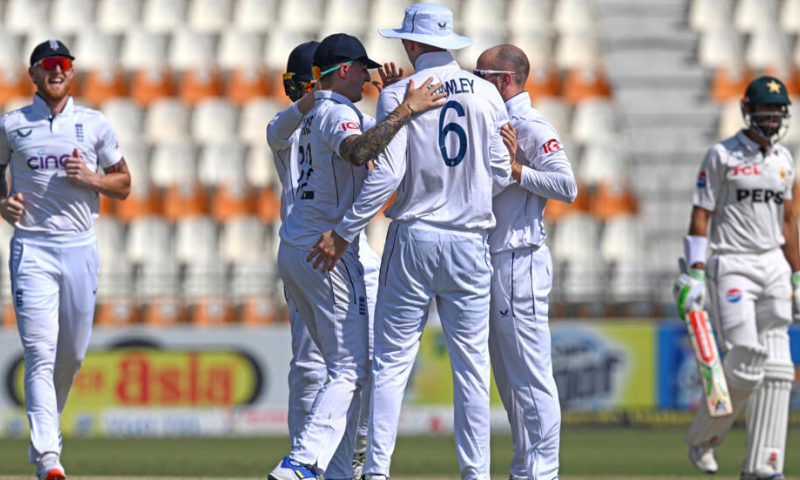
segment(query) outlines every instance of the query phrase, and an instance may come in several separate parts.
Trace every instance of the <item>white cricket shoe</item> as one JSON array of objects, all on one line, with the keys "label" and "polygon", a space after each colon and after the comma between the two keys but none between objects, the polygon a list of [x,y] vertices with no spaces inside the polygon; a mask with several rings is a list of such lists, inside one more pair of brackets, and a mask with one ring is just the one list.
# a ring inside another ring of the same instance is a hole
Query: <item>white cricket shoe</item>
[{"label": "white cricket shoe", "polygon": [[380,474],[368,474],[364,475],[364,480],[387,480],[387,476]]},{"label": "white cricket shoe", "polygon": [[355,453],[353,459],[353,478],[356,480],[361,480],[363,470],[365,461],[365,453]]},{"label": "white cricket shoe", "polygon": [[695,468],[702,472],[710,474],[715,474],[718,470],[718,464],[715,455],[714,447],[710,444],[707,443],[699,446],[690,446],[689,451],[689,458]]},{"label": "white cricket shoe", "polygon": [[58,453],[50,452],[45,452],[39,460],[37,474],[39,480],[62,480],[66,479],[64,467],[60,463]]},{"label": "white cricket shoe", "polygon": [[287,455],[269,474],[268,476],[268,480],[318,480],[314,467],[310,465],[304,465],[290,459]]},{"label": "white cricket shoe", "polygon": [[742,472],[740,476],[740,480],[782,480],[785,478],[783,474],[778,472],[770,472],[748,473]]}]

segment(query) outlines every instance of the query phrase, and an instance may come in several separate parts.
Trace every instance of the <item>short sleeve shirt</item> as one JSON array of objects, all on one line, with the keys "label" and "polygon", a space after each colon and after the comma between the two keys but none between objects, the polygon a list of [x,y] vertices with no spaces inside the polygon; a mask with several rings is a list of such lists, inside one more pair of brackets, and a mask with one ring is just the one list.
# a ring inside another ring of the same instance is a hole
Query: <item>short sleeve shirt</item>
[{"label": "short sleeve shirt", "polygon": [[793,161],[790,153],[783,145],[775,144],[766,153],[742,131],[735,136],[715,145],[710,149],[702,163],[693,196],[693,205],[712,212],[709,238],[711,251],[718,253],[756,253],[780,247],[785,241],[782,232],[784,209],[783,202],[792,200],[792,187],[794,182]]},{"label": "short sleeve shirt", "polygon": [[25,212],[16,225],[16,229],[50,235],[77,234],[91,230],[99,214],[99,194],[91,188],[77,184],[67,178],[63,163],[77,149],[90,171],[97,171],[99,167],[108,168],[120,161],[122,156],[114,131],[110,123],[99,111],[74,105],[71,96],[62,112],[54,116],[42,98],[35,94],[32,105],[8,113],[0,117],[0,165],[9,165],[12,183],[10,194],[21,193],[24,200]]}]

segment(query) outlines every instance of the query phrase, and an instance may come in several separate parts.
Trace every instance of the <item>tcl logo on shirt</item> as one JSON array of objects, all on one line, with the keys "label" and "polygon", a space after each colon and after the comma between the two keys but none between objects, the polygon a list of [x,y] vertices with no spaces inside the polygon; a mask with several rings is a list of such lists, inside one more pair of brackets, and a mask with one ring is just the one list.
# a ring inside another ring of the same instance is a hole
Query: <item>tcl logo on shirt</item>
[{"label": "tcl logo on shirt", "polygon": [[762,172],[757,165],[753,166],[748,165],[740,166],[742,165],[733,167],[733,176],[743,175],[744,176],[751,176],[756,175],[754,176],[762,175]]},{"label": "tcl logo on shirt", "polygon": [[562,149],[562,147],[559,142],[555,139],[551,139],[544,144],[542,148],[544,153],[552,153],[558,151]]},{"label": "tcl logo on shirt", "polygon": [[345,122],[341,124],[341,126],[344,131],[351,130],[360,130],[360,126],[357,123],[353,122]]}]

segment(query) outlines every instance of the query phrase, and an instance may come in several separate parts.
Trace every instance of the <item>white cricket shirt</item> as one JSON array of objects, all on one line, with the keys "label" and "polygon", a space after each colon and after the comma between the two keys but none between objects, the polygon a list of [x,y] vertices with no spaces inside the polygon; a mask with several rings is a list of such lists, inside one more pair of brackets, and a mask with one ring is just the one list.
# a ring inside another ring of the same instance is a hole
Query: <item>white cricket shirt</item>
[{"label": "white cricket shirt", "polygon": [[516,161],[522,165],[521,184],[511,178],[511,184],[494,198],[493,208],[497,226],[488,234],[491,253],[499,253],[524,248],[537,247],[544,244],[546,236],[542,220],[548,198],[569,202],[573,201],[577,193],[577,186],[572,169],[558,134],[551,124],[532,106],[529,93],[523,92],[508,99],[505,103],[511,122],[517,133],[518,148]]},{"label": "white cricket shirt", "polygon": [[448,93],[444,106],[414,116],[397,134],[383,153],[379,155],[358,199],[336,228],[337,233],[350,243],[397,189],[397,198],[385,212],[386,216],[401,222],[420,220],[446,227],[473,230],[487,230],[496,224],[492,209],[492,197],[508,185],[510,173],[509,156],[499,130],[509,119],[502,99],[493,85],[460,68],[450,53],[437,51],[420,54],[415,63],[416,73],[383,89],[380,95],[377,108],[377,118],[380,122],[403,101],[409,80],[413,78],[416,88],[430,77],[443,84],[441,91]]},{"label": "white cricket shirt", "polygon": [[20,220],[16,224],[16,229],[49,235],[76,234],[90,231],[99,214],[99,194],[91,188],[77,184],[67,178],[63,163],[76,147],[90,171],[97,171],[98,164],[104,168],[112,166],[123,159],[111,124],[99,111],[74,105],[73,98],[69,98],[62,112],[55,116],[51,115],[49,107],[40,96],[34,95],[33,104],[0,117],[0,165],[9,165],[12,182],[9,196],[18,192],[23,194],[25,210]]},{"label": "white cricket shirt", "polygon": [[272,153],[277,173],[282,186],[280,214],[281,221],[284,222],[294,203],[294,196],[299,176],[299,171],[297,165],[297,155],[299,143],[300,129],[299,127],[304,117],[297,107],[296,102],[276,115],[269,123],[267,129],[267,141]]},{"label": "white cricket shirt", "polygon": [[340,157],[338,152],[342,141],[348,137],[362,134],[362,114],[345,96],[329,91],[319,91],[315,93],[316,104],[302,122],[298,139],[297,162],[299,174],[294,189],[294,205],[284,221],[280,230],[280,239],[290,245],[311,250],[318,240],[321,234],[334,228],[355,200],[368,173],[368,166],[355,166]]},{"label": "white cricket shirt", "polygon": [[757,253],[780,247],[785,241],[782,232],[784,209],[783,202],[791,200],[794,177],[792,156],[786,148],[778,144],[773,145],[766,153],[762,152],[759,145],[741,131],[736,135],[715,145],[710,149],[702,163],[693,196],[693,205],[712,211],[709,240],[711,250],[716,253]]}]

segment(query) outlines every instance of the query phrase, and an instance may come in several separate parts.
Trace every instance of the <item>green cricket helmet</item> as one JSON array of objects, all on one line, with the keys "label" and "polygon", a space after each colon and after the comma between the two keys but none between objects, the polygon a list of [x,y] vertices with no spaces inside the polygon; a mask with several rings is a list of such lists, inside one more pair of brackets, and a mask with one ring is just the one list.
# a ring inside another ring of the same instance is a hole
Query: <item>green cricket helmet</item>
[{"label": "green cricket helmet", "polygon": [[788,132],[790,115],[788,107],[791,103],[784,83],[775,77],[767,76],[761,76],[750,83],[741,102],[741,109],[747,127],[760,136],[773,143],[778,142]]}]

